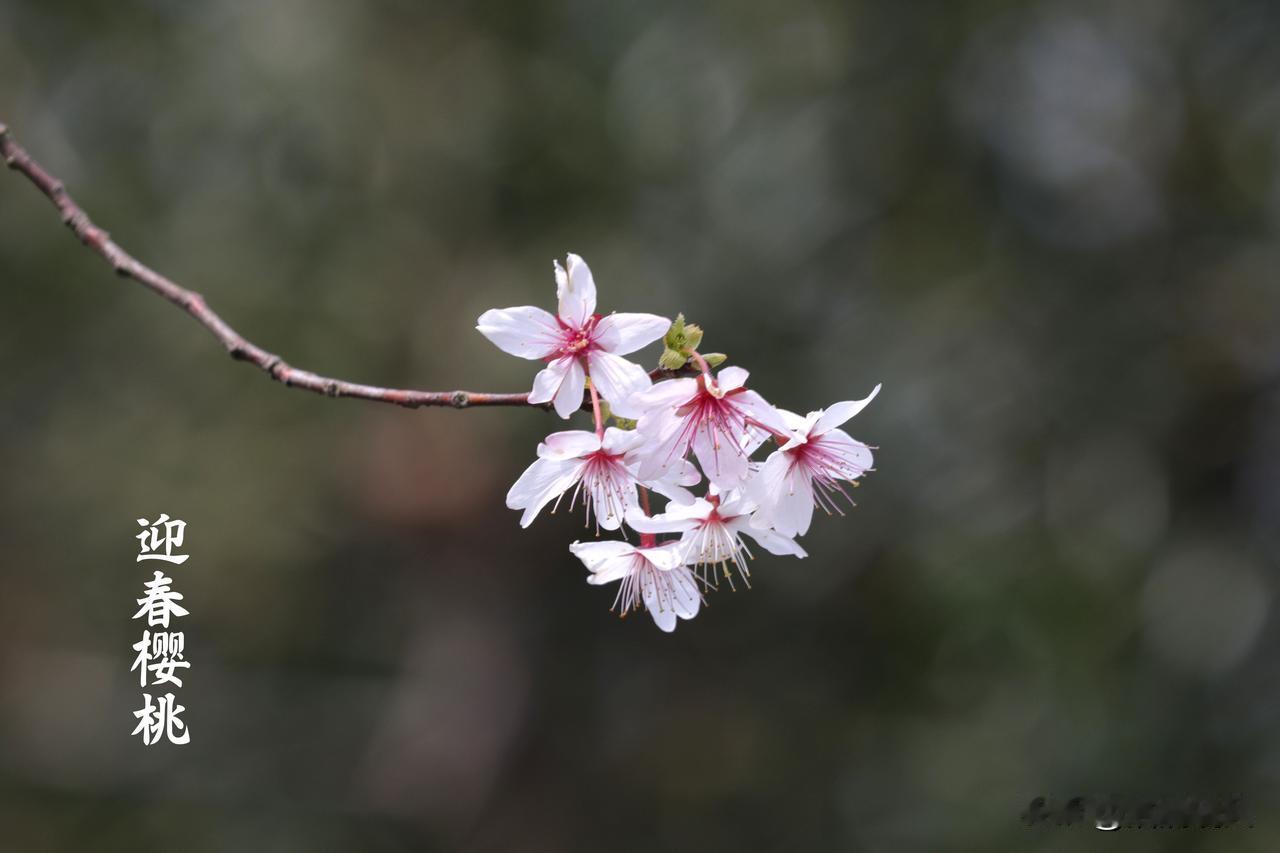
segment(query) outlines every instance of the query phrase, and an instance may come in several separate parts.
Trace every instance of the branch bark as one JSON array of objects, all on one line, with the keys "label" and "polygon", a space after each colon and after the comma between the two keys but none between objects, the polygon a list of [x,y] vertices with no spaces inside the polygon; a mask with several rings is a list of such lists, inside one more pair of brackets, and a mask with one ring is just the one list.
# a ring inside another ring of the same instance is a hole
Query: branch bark
[{"label": "branch bark", "polygon": [[[428,407],[525,406],[550,410],[551,404],[529,404],[528,393],[496,393],[459,390],[449,391],[430,391],[379,387],[323,376],[291,366],[280,357],[247,340],[222,319],[208,304],[201,294],[184,288],[137,260],[112,240],[107,232],[95,224],[69,194],[62,181],[47,171],[10,137],[7,126],[0,122],[0,154],[8,167],[22,174],[54,204],[64,222],[81,242],[110,265],[118,275],[132,279],[182,309],[216,338],[234,359],[252,364],[283,385],[333,397],[347,397],[393,404],[410,408]],[[683,372],[658,369],[650,374],[653,379],[679,375]],[[584,407],[591,407],[584,396]]]}]

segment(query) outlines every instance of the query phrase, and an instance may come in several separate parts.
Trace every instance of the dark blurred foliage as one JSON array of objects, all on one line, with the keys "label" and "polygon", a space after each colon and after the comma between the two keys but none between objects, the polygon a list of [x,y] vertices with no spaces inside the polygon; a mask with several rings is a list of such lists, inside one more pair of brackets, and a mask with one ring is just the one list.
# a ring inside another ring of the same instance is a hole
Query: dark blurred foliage
[{"label": "dark blurred foliage", "polygon": [[[552,258],[576,250],[594,267],[604,310],[683,311],[778,404],[803,411],[885,388],[850,431],[881,450],[849,518],[818,519],[804,561],[761,556],[751,592],[718,593],[700,618],[665,637],[644,616],[618,621],[566,549],[582,519],[545,516],[524,532],[502,498],[556,419],[537,411],[409,411],[291,392],[230,361],[198,326],[73,243],[44,199],[15,174],[0,179],[0,849],[7,851],[792,850],[1095,850],[1095,830],[1027,829],[1017,819],[1031,797],[1117,792],[1135,797],[1242,792],[1255,829],[1118,833],[1126,850],[1274,850],[1280,841],[1280,634],[1270,616],[1280,547],[1280,170],[1280,7],[1266,1],[641,3],[43,2],[0,1],[0,117],[125,247],[206,297],[241,332],[301,367],[357,380],[424,388],[526,389],[536,366],[505,356],[472,329],[484,308],[553,301]],[[128,735],[141,692],[128,670],[140,625],[129,618],[149,569],[134,562],[137,516],[185,518],[190,562],[172,571],[187,604],[189,746],[145,748]]]}]

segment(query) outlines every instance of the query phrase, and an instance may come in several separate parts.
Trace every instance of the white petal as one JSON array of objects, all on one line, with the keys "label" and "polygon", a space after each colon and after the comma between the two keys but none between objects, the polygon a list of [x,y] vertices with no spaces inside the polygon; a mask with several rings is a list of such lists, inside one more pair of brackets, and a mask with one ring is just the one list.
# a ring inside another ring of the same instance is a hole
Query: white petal
[{"label": "white petal", "polygon": [[[570,551],[581,560],[593,576],[588,578],[589,583],[601,584],[616,580],[626,573],[626,562],[617,558],[634,556],[636,550],[635,546],[623,541],[613,540],[604,541],[575,542],[570,545]],[[612,563],[622,563],[623,574],[617,574],[617,567]],[[606,572],[610,575],[607,579],[602,579],[601,575]]]},{"label": "white petal", "polygon": [[807,418],[780,407],[774,407],[789,431],[801,431],[807,434],[810,424]]},{"label": "white petal", "polygon": [[696,519],[687,517],[675,516],[668,513],[662,513],[652,516],[647,516],[638,508],[630,508],[626,514],[625,519],[628,526],[640,533],[661,533],[682,532],[693,529],[699,523]]},{"label": "white petal", "polygon": [[693,438],[692,449],[707,479],[722,489],[731,489],[740,486],[747,477],[749,470],[749,462],[747,454],[738,446],[733,443],[734,439],[706,429],[699,429]]},{"label": "white petal", "polygon": [[637,561],[633,553],[606,559],[594,573],[587,575],[587,582],[592,585],[604,585],[624,579],[636,571]]},{"label": "white petal", "polygon": [[772,517],[775,530],[782,535],[794,537],[807,533],[811,524],[814,510],[814,498],[811,481],[800,466],[792,466],[777,497]]},{"label": "white petal", "polygon": [[772,527],[779,533],[785,536],[803,535],[810,527],[814,506],[811,482],[800,466],[794,466],[790,457],[782,451],[776,451],[763,464],[757,477],[752,481],[753,495],[762,507],[752,518],[753,526],[764,528]]},{"label": "white petal", "polygon": [[686,619],[693,619],[697,614],[701,604],[701,596],[696,582],[692,573],[688,568],[681,567],[668,573],[672,589],[671,596],[676,614],[680,617]]},{"label": "white petal", "polygon": [[506,500],[509,509],[525,509],[521,521],[521,527],[528,527],[543,507],[577,482],[586,464],[576,459],[564,460],[537,459],[518,479],[509,490]]},{"label": "white petal", "polygon": [[601,440],[592,432],[581,430],[567,430],[549,434],[537,448],[538,457],[547,459],[560,460],[585,456],[601,448]]},{"label": "white petal", "polygon": [[530,404],[540,404],[549,402],[554,398],[574,360],[571,356],[565,356],[552,361],[542,370],[535,377],[529,400]]},{"label": "white petal", "polygon": [[637,554],[662,571],[668,571],[673,570],[683,565],[684,551],[679,542],[673,541],[656,546],[636,549]]},{"label": "white petal", "polygon": [[620,401],[625,405],[632,395],[645,390],[650,386],[651,381],[646,371],[640,366],[620,356],[599,350],[591,350],[587,357],[590,375],[602,397],[612,405]]},{"label": "white petal", "polygon": [[722,392],[726,392],[744,386],[750,373],[744,368],[737,366],[730,366],[722,369],[716,376],[716,382]]},{"label": "white petal", "polygon": [[727,519],[739,516],[745,516],[755,511],[758,505],[756,501],[742,489],[731,489],[723,492],[717,511],[720,516]]},{"label": "white petal", "polygon": [[775,555],[792,555],[802,558],[807,556],[806,552],[791,538],[772,531],[764,530],[751,526],[745,519],[740,521],[730,522],[731,526],[754,539],[766,550]]},{"label": "white petal", "polygon": [[524,306],[504,309],[490,309],[480,316],[476,328],[492,342],[505,352],[525,359],[541,359],[556,351],[562,343],[563,334],[554,316],[542,309],[532,306]]},{"label": "white petal", "polygon": [[696,497],[685,487],[695,485],[701,480],[701,476],[696,466],[686,460],[681,460],[667,469],[663,476],[656,479],[643,481],[639,484],[644,486],[676,503],[686,505],[691,504]]},{"label": "white petal", "polygon": [[625,430],[610,426],[606,428],[602,445],[603,449],[611,455],[623,455],[644,443],[644,437],[635,430]]},{"label": "white petal", "polygon": [[666,574],[650,569],[642,573],[640,581],[643,600],[656,625],[662,630],[669,633],[675,630],[677,620],[677,615],[672,597],[672,589]]},{"label": "white petal", "polygon": [[681,405],[693,399],[698,393],[697,380],[692,378],[680,378],[664,380],[654,384],[646,390],[638,393],[631,399],[634,404],[650,409],[661,409]]},{"label": "white petal", "polygon": [[873,455],[869,447],[851,437],[842,429],[834,429],[816,438],[814,443],[826,450],[834,451],[840,461],[838,469],[830,472],[839,478],[852,480],[859,477],[873,466]]},{"label": "white petal", "polygon": [[735,395],[731,398],[733,403],[742,414],[777,434],[791,435],[777,409],[770,404],[756,392],[748,390]]},{"label": "white petal", "polygon": [[810,430],[811,435],[820,435],[842,425],[856,415],[876,397],[882,386],[878,383],[869,396],[859,401],[848,401],[836,403],[826,409]]},{"label": "white petal", "polygon": [[618,414],[625,418],[640,419],[647,413],[658,412],[678,406],[692,399],[697,393],[696,380],[688,378],[661,381],[645,389],[635,392],[626,400],[611,401],[611,405]]},{"label": "white petal", "polygon": [[610,531],[619,529],[625,514],[630,508],[639,506],[635,483],[634,479],[625,479],[620,482],[616,480],[609,482],[599,477],[592,476],[587,478],[592,504],[592,511],[599,526]]},{"label": "white petal", "polygon": [[597,324],[594,339],[601,348],[618,355],[625,355],[635,351],[664,336],[671,324],[669,319],[652,314],[642,313],[613,313],[602,318]]},{"label": "white petal", "polygon": [[579,360],[575,358],[571,362],[565,374],[564,379],[555,394],[554,401],[554,407],[556,411],[562,418],[567,419],[581,408],[584,400],[583,396],[585,388],[585,372]]},{"label": "white petal", "polygon": [[596,288],[590,269],[582,258],[577,255],[570,253],[567,258],[568,269],[567,273],[556,260],[557,295],[559,302],[558,311],[560,319],[573,328],[581,328],[596,310]]}]

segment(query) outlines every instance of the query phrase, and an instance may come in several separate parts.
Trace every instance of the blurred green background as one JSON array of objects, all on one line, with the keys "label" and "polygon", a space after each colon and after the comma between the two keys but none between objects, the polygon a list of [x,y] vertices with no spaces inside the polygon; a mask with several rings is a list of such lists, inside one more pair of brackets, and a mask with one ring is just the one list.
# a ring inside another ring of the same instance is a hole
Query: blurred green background
[{"label": "blurred green background", "polygon": [[[802,411],[885,389],[849,431],[881,450],[849,519],[817,518],[804,562],[762,555],[751,592],[719,593],[700,617],[666,637],[644,617],[619,621],[566,549],[582,522],[560,513],[523,532],[502,499],[556,419],[537,410],[411,411],[290,391],[233,361],[191,320],[75,245],[44,198],[16,174],[0,176],[0,851],[801,850],[929,851],[1098,849],[1274,851],[1280,843],[1280,634],[1272,617],[1280,543],[1280,50],[1280,8],[1269,2],[648,2],[24,2],[0,0],[0,118],[125,248],[207,298],[239,331],[297,366],[358,381],[432,389],[527,390],[536,366],[503,355],[472,328],[485,308],[553,303],[552,258],[577,251],[593,265],[604,310],[685,311],[775,404]],[[140,628],[130,617],[151,566],[136,563],[135,520],[164,512],[186,520],[189,562],[170,571],[186,600],[188,747],[145,747],[129,734],[141,691],[129,669]],[[1136,798],[1241,792],[1254,829],[1100,833],[1020,825],[1030,798],[1113,792]]]}]

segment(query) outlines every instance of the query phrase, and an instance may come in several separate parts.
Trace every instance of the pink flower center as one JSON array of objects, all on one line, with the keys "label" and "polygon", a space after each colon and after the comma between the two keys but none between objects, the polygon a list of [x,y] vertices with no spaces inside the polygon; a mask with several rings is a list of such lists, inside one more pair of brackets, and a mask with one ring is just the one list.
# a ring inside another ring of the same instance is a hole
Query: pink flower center
[{"label": "pink flower center", "polygon": [[563,337],[561,345],[558,351],[558,357],[580,357],[595,346],[594,335],[596,327],[601,315],[594,314],[580,327],[573,327],[566,324],[563,320],[557,319],[561,327]]},{"label": "pink flower center", "polygon": [[835,499],[841,497],[852,507],[854,502],[841,481],[846,481],[856,486],[856,480],[865,470],[842,448],[829,442],[824,442],[821,435],[786,452],[791,462],[792,471],[799,468],[808,476],[817,488],[813,488],[814,502],[818,507],[829,513],[844,514]]}]

